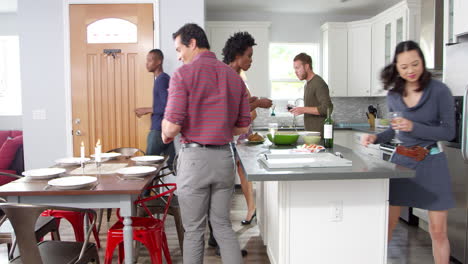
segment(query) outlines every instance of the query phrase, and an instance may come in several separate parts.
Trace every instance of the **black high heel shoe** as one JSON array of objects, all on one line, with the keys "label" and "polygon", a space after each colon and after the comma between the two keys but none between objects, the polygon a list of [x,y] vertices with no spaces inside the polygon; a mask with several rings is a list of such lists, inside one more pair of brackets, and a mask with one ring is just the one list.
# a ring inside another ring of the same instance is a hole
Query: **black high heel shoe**
[{"label": "black high heel shoe", "polygon": [[252,216],[250,220],[242,220],[241,223],[243,225],[247,225],[251,224],[251,223],[256,216],[256,210],[255,210],[253,215]]}]

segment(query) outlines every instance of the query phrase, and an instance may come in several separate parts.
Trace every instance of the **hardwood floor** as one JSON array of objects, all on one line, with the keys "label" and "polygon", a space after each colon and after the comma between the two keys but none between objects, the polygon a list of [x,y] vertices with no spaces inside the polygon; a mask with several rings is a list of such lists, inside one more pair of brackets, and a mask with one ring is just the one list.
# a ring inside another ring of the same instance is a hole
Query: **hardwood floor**
[{"label": "hardwood floor", "polygon": [[[388,264],[428,264],[433,263],[431,247],[431,241],[428,233],[416,227],[409,226],[402,221],[397,227],[395,231],[393,240],[390,242],[388,252]],[[265,247],[260,237],[258,228],[255,221],[249,226],[241,226],[240,221],[245,217],[246,209],[246,204],[240,189],[236,189],[232,205],[231,216],[234,229],[238,235],[241,247],[247,250],[248,254],[244,259],[244,263],[259,264],[270,264]],[[166,229],[172,260],[174,264],[182,264],[182,258],[178,243],[174,221],[172,216],[168,216],[166,222]],[[99,251],[101,258],[101,263],[104,258],[106,241],[106,232],[110,225],[116,221],[115,212],[109,224],[104,219],[100,233],[100,238],[102,247]],[[204,263],[215,264],[222,264],[221,258],[215,255],[215,250],[206,244]],[[75,240],[70,226],[66,221],[62,221],[61,232],[62,240]],[[147,264],[151,263],[145,248],[141,247],[139,258],[137,263],[143,264]],[[6,256],[6,245],[0,245],[0,263],[7,263]],[[115,250],[113,263],[117,263],[117,253]],[[208,232],[204,238],[208,239]],[[451,264],[459,264],[456,262],[451,262]]]}]

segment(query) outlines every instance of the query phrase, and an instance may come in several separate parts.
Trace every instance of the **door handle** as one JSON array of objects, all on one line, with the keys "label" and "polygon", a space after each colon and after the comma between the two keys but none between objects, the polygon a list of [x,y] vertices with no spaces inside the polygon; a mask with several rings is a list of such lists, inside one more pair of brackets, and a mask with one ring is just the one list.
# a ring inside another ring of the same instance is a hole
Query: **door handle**
[{"label": "door handle", "polygon": [[82,135],[81,130],[76,130],[75,133],[76,136],[81,136]]}]

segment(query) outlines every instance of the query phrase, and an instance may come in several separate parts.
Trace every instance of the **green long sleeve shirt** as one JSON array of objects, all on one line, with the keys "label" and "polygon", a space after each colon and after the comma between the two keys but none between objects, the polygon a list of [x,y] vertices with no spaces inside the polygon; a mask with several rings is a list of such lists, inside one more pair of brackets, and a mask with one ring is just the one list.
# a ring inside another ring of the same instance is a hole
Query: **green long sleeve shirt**
[{"label": "green long sleeve shirt", "polygon": [[327,108],[330,108],[330,114],[333,109],[333,105],[330,98],[328,86],[324,80],[318,75],[315,75],[311,80],[307,81],[304,87],[304,106],[309,107],[316,107],[321,115],[304,114],[304,122],[305,130],[310,131],[320,131],[323,138],[323,123],[326,118],[327,112]]}]

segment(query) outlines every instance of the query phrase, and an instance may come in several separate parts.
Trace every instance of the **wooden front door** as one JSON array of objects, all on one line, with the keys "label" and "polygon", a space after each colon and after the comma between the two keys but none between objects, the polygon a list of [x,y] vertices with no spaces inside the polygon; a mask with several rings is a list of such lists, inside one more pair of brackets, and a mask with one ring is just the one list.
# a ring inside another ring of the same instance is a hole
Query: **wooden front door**
[{"label": "wooden front door", "polygon": [[[147,72],[145,65],[147,53],[153,48],[153,4],[104,4],[102,5],[70,5],[71,75],[73,138],[73,148],[74,156],[79,156],[80,146],[82,140],[86,147],[86,155],[92,154],[97,140],[101,140],[103,152],[120,147],[134,147],[146,150],[146,136],[149,130],[151,121],[149,115],[138,119],[133,110],[138,107],[148,107],[152,105],[153,74]],[[132,34],[132,29],[136,24],[136,33]]]}]

